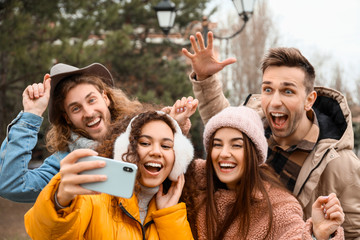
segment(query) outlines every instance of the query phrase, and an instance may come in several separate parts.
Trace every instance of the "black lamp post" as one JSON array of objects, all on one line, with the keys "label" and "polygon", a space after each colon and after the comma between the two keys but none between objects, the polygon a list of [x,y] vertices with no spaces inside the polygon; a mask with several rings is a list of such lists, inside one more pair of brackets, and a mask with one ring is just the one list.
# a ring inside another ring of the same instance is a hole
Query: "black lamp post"
[{"label": "black lamp post", "polygon": [[[170,30],[174,24],[176,13],[176,8],[174,3],[169,0],[162,0],[154,7],[153,7],[157,14],[159,25],[163,32],[167,36]],[[214,38],[221,39],[230,39],[234,37],[242,31],[243,31],[246,25],[253,13],[254,6],[255,0],[232,0],[237,11],[239,15],[243,22],[243,24],[238,31],[228,37],[224,37],[218,36],[214,34]],[[203,35],[206,37],[208,29],[208,23],[207,19],[203,19],[202,25],[203,29]]]},{"label": "black lamp post", "polygon": [[244,22],[246,22],[250,19],[249,18],[253,13],[254,6],[255,0],[233,0],[233,2],[237,11],[239,16],[243,19]]},{"label": "black lamp post", "polygon": [[160,27],[166,36],[167,36],[171,28],[173,27],[176,15],[176,8],[174,3],[169,0],[162,0],[162,1],[157,4],[157,5],[153,7],[157,14],[158,21]]},{"label": "black lamp post", "polygon": [[251,16],[253,15],[254,7],[255,0],[232,0],[240,18],[243,20],[243,24],[238,31],[231,35],[226,37],[222,37],[214,35],[215,38],[222,39],[230,39],[234,37],[244,30],[245,27]]}]

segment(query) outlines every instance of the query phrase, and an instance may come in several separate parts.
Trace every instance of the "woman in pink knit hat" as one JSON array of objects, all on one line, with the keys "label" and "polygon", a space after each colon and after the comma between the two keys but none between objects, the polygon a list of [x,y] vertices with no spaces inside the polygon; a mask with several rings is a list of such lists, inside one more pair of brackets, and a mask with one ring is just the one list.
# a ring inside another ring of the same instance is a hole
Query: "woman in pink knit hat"
[{"label": "woman in pink knit hat", "polygon": [[244,106],[239,107],[228,107],[210,119],[204,129],[204,143],[207,153],[206,161],[198,159],[191,164],[186,175],[186,185],[182,196],[187,205],[189,219],[195,238],[200,239],[307,239],[344,239],[343,230],[341,226],[344,220],[344,215],[339,200],[333,193],[328,196],[319,197],[315,202],[312,209],[312,217],[304,223],[302,207],[293,195],[281,185],[271,169],[264,163],[266,158],[268,145],[264,135],[264,129],[258,114],[253,110]]}]

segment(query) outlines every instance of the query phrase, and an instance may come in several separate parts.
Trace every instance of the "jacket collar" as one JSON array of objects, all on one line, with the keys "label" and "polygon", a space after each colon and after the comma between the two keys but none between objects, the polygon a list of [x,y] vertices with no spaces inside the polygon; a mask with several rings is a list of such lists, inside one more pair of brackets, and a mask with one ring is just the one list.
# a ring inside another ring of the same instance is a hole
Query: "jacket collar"
[{"label": "jacket collar", "polygon": [[[134,218],[140,223],[141,223],[137,196],[134,193],[133,195],[130,199],[120,198],[120,201],[122,205],[130,215]],[[150,202],[148,207],[148,211],[143,225],[145,225],[149,222],[152,221],[152,212],[156,211],[157,209],[156,205],[155,198],[153,197]]]}]

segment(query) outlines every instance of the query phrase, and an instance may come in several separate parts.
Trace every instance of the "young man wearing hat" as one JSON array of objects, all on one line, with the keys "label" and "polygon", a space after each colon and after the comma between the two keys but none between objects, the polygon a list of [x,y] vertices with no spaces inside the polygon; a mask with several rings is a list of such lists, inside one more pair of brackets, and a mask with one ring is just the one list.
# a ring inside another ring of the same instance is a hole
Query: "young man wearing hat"
[{"label": "young man wearing hat", "polygon": [[[329,195],[330,192],[335,192],[341,203],[345,214],[345,221],[343,225],[346,239],[360,239],[360,162],[353,151],[354,142],[351,118],[351,114],[345,98],[342,94],[332,89],[321,87],[314,87],[315,71],[313,67],[303,55],[296,48],[275,48],[269,50],[263,60],[261,68],[263,75],[261,93],[249,95],[244,104],[256,110],[261,116],[265,124],[265,134],[268,140],[268,153],[267,162],[275,171],[285,186],[296,196],[303,206],[304,216],[307,220],[311,215],[311,207],[317,197]],[[207,48],[200,33],[196,34],[199,45],[197,45],[194,35],[190,37],[194,55],[183,48],[183,53],[192,61],[193,71],[190,76],[195,96],[199,101],[199,111],[204,123],[221,110],[229,106],[229,103],[223,94],[221,84],[215,74],[228,65],[234,63],[236,59],[230,58],[221,62],[217,60],[213,52],[213,34],[209,32],[208,37],[209,41]]]},{"label": "young man wearing hat", "polygon": [[[95,63],[81,69],[65,64],[59,63],[52,67],[49,74],[44,75],[44,83],[29,85],[23,93],[23,109],[7,128],[7,136],[1,146],[0,173],[0,196],[16,202],[34,202],[42,189],[59,170],[61,161],[69,152],[81,148],[94,148],[98,142],[107,134],[109,123],[134,115],[142,109],[142,105],[137,101],[132,101],[119,89],[115,89],[112,75],[105,66]],[[32,157],[32,151],[37,143],[37,135],[43,120],[42,115],[49,104],[48,112],[51,128],[47,134],[47,147],[54,154],[47,158],[39,168],[29,170],[27,166]]]}]

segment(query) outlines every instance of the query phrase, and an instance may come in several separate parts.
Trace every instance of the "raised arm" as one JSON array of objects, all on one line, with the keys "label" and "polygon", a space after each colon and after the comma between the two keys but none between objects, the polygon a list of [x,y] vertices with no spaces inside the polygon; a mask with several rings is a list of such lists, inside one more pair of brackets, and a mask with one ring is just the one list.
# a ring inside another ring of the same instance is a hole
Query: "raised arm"
[{"label": "raised arm", "polygon": [[40,116],[44,113],[48,105],[49,100],[50,96],[50,83],[51,79],[49,74],[45,74],[43,83],[35,83],[31,85],[28,86],[24,91],[22,97],[23,95],[23,102],[24,112],[28,112]]},{"label": "raised arm", "polygon": [[213,34],[210,30],[208,33],[208,44],[206,48],[205,45],[204,40],[200,32],[197,32],[196,35],[198,42],[197,44],[194,36],[190,36],[190,40],[194,54],[190,53],[187,49],[183,48],[182,51],[187,58],[191,60],[193,71],[195,72],[197,81],[202,81],[220,71],[226,66],[235,62],[236,62],[236,58],[229,58],[223,61],[219,61],[216,56],[214,52],[213,45]]},{"label": "raised arm", "polygon": [[48,105],[50,89],[50,74],[45,74],[43,83],[36,83],[28,86],[23,93],[23,103],[24,111],[20,112],[16,118],[8,125],[7,132],[7,136],[1,145],[0,164],[0,196],[13,201],[22,202],[35,202],[37,196],[50,180],[59,170],[59,161],[68,153],[56,153],[45,160],[41,167],[31,170],[28,169],[28,164],[32,157],[32,152],[38,141],[38,134],[43,120],[42,116]]},{"label": "raised arm", "polygon": [[216,78],[216,74],[226,66],[237,61],[235,58],[229,58],[223,61],[219,61],[217,58],[213,48],[213,36],[212,32],[208,32],[208,44],[206,48],[202,35],[198,32],[196,35],[198,43],[196,43],[195,37],[191,35],[190,40],[194,53],[190,53],[187,49],[182,49],[182,51],[187,58],[191,61],[194,72],[190,74],[190,80],[193,85],[194,96],[199,100],[199,108],[200,116],[205,124],[212,116],[229,106],[229,103],[223,94],[221,82]]}]

